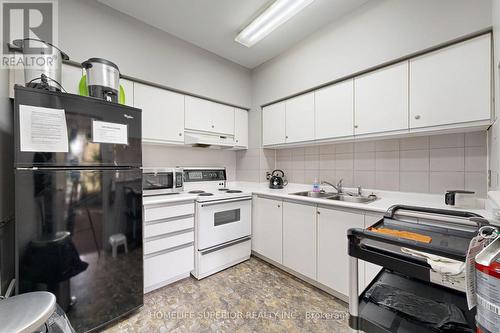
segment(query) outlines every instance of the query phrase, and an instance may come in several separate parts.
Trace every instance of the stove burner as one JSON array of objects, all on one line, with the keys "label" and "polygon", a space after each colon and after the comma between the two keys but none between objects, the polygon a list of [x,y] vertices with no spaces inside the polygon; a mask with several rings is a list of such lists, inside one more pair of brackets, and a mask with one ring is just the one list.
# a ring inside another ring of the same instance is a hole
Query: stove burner
[{"label": "stove burner", "polygon": [[205,192],[204,193],[200,193],[199,196],[212,196],[215,194]]},{"label": "stove burner", "polygon": [[221,188],[217,190],[221,191],[229,191],[229,189],[227,188]]},{"label": "stove burner", "polygon": [[198,194],[205,193],[205,191],[201,190],[194,190],[187,192],[190,194]]},{"label": "stove burner", "polygon": [[240,190],[230,190],[226,191],[226,193],[242,193],[242,191]]}]

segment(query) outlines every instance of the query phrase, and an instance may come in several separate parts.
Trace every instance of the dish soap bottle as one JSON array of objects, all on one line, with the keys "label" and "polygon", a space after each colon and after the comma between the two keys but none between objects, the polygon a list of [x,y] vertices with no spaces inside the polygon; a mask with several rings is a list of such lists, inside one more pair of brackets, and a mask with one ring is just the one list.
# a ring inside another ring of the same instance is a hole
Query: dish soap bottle
[{"label": "dish soap bottle", "polygon": [[315,178],[313,184],[313,192],[320,192],[320,184],[317,178]]}]

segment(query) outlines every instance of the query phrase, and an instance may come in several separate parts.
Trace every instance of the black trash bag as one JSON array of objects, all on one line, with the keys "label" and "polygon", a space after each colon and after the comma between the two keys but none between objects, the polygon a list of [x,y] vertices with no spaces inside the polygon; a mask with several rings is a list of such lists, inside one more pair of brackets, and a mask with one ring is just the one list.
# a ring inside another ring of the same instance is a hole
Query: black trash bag
[{"label": "black trash bag", "polygon": [[424,325],[437,332],[467,332],[474,333],[474,331],[468,324],[462,311],[456,305],[439,302],[422,297],[398,288],[382,283],[377,283],[365,294],[365,298],[371,302],[384,307],[410,320],[418,322],[420,324]]}]

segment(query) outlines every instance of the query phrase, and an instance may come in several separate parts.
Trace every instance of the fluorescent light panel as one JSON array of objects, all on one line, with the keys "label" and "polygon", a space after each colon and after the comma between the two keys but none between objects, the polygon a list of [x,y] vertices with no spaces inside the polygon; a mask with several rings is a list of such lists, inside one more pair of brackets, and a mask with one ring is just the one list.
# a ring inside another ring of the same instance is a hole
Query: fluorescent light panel
[{"label": "fluorescent light panel", "polygon": [[265,11],[254,20],[242,31],[238,35],[235,39],[235,41],[247,47],[251,47],[252,46],[264,38],[274,30],[294,16],[315,0],[277,0],[271,5]]}]

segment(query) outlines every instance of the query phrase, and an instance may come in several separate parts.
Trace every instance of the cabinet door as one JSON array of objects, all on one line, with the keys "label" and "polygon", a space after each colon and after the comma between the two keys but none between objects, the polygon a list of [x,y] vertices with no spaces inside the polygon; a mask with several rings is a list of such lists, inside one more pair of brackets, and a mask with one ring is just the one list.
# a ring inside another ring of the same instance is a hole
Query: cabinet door
[{"label": "cabinet door", "polygon": [[226,134],[234,134],[234,107],[233,107],[190,96],[186,96],[185,123],[185,128],[187,129]]},{"label": "cabinet door", "polygon": [[285,102],[281,102],[263,108],[262,113],[263,145],[273,145],[285,143]]},{"label": "cabinet door", "polygon": [[254,196],[253,201],[252,242],[252,250],[260,254],[281,264],[283,263],[282,256],[282,201],[267,199]]},{"label": "cabinet door", "polygon": [[74,66],[63,64],[62,66],[61,79],[61,83],[64,88],[68,93],[75,94],[79,95],[79,83],[83,75],[83,71],[81,67]]},{"label": "cabinet door", "polygon": [[312,206],[287,202],[283,202],[283,265],[309,278],[316,280],[316,206]]},{"label": "cabinet door", "polygon": [[134,82],[129,80],[124,79],[120,79],[120,84],[123,88],[125,97],[125,105],[133,107],[134,105]]},{"label": "cabinet door", "polygon": [[[377,265],[372,263],[366,262],[363,261],[365,265],[365,279],[363,287],[363,289],[367,287],[372,281],[380,271],[383,267]],[[381,215],[365,215],[364,218],[364,228],[367,228],[371,226],[383,218],[383,217],[382,213]]]},{"label": "cabinet door", "polygon": [[234,127],[235,135],[235,143],[237,147],[248,148],[248,111],[241,109],[235,108],[235,123]]},{"label": "cabinet door", "polygon": [[286,116],[285,127],[286,141],[287,143],[300,142],[314,140],[315,136],[314,119],[314,93],[308,93],[285,101]]},{"label": "cabinet door", "polygon": [[408,62],[404,62],[363,75],[354,79],[355,89],[355,135],[384,132],[408,129]]},{"label": "cabinet door", "polygon": [[142,109],[142,132],[144,142],[159,143],[183,143],[184,139],[183,135],[184,131],[184,95],[176,93],[166,90],[137,83],[134,84],[134,106],[138,108]]},{"label": "cabinet door", "polygon": [[354,135],[354,80],[352,79],[315,91],[315,129],[316,139],[323,139],[350,136]]},{"label": "cabinet door", "polygon": [[[347,230],[351,228],[364,228],[364,216],[360,214],[330,209],[318,208],[318,282],[319,282],[346,296],[349,296],[349,262],[348,249]],[[358,276],[359,274],[359,288],[360,294],[363,290],[364,284],[364,263],[359,260]]]},{"label": "cabinet door", "polygon": [[472,121],[487,120],[491,119],[491,46],[490,33],[434,52],[417,58],[410,61],[410,127],[415,128],[451,124],[455,124]]}]

